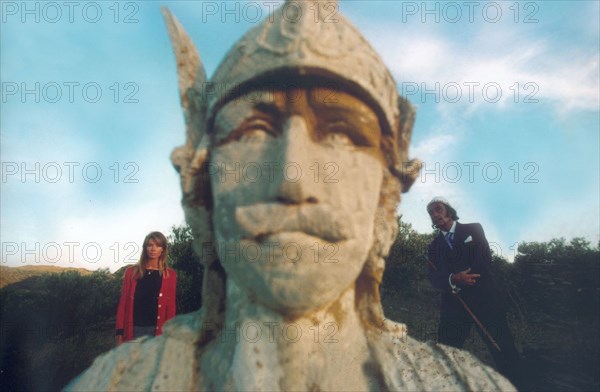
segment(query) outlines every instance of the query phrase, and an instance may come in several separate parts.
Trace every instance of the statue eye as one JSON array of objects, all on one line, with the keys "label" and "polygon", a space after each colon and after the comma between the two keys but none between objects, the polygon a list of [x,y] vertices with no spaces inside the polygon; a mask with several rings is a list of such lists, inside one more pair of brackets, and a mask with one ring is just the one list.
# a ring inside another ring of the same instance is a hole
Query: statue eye
[{"label": "statue eye", "polygon": [[263,130],[259,129],[252,129],[254,130],[250,130],[243,133],[238,140],[245,143],[256,143],[263,142],[268,137],[268,133]]},{"label": "statue eye", "polygon": [[340,132],[329,132],[326,137],[324,141],[333,145],[345,145],[349,146],[354,144],[352,140],[347,134]]},{"label": "statue eye", "polygon": [[336,121],[334,122],[330,122],[327,126],[327,134],[325,140],[331,143],[338,145],[351,145],[362,146],[361,140],[357,140],[356,135],[356,131],[353,126],[346,121]]},{"label": "statue eye", "polygon": [[237,140],[248,143],[256,143],[265,141],[268,138],[274,136],[274,128],[270,122],[264,119],[254,118],[244,122],[238,129],[238,132],[236,132],[238,135]]}]

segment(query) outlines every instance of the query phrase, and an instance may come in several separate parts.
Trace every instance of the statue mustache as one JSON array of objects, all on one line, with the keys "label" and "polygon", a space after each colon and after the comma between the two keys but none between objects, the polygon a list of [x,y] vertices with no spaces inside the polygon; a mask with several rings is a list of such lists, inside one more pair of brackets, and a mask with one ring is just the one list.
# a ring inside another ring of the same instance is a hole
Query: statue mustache
[{"label": "statue mustache", "polygon": [[252,205],[236,207],[235,218],[242,232],[242,238],[251,239],[261,243],[265,236],[285,232],[299,231],[311,235],[319,237],[330,242],[336,242],[355,237],[354,228],[346,222],[340,214],[330,207],[322,205],[312,205],[292,206],[279,203],[262,203]]}]

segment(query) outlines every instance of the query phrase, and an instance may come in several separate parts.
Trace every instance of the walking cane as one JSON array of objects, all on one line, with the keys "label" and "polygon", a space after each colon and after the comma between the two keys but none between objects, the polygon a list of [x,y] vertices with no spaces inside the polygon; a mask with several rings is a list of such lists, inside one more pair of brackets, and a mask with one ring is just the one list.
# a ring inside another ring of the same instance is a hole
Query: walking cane
[{"label": "walking cane", "polygon": [[[452,293],[461,303],[467,312],[479,327],[484,333],[492,344],[498,351],[502,351],[496,342],[491,335],[479,320],[460,296],[457,291]],[[428,259],[426,255],[423,255],[431,267],[436,271],[438,270],[434,264]]]}]

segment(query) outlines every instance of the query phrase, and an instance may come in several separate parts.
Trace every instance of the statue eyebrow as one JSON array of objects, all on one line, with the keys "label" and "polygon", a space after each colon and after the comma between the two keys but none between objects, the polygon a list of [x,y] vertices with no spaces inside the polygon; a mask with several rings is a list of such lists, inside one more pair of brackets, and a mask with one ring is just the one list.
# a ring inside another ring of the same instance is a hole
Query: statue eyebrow
[{"label": "statue eyebrow", "polygon": [[315,107],[320,108],[327,112],[321,114],[325,118],[338,118],[343,121],[350,122],[363,118],[369,123],[375,123],[379,124],[377,115],[371,111],[361,108],[359,112],[356,111],[356,107],[352,107],[351,105],[339,104],[328,104]]},{"label": "statue eyebrow", "polygon": [[[282,110],[276,102],[271,99],[269,100],[260,100],[260,97],[255,103],[248,99],[244,102],[249,103],[253,103],[253,105],[242,110],[246,113],[231,122],[229,122],[223,127],[213,127],[216,131],[216,139],[218,145],[225,143],[235,136],[237,129],[252,118],[261,117],[268,121],[276,124],[280,122],[282,117],[283,117]],[[229,111],[238,112],[241,108],[237,106],[240,102],[238,100],[234,105],[221,109],[225,112]],[[220,110],[215,119],[215,120],[221,118],[223,112]]]},{"label": "statue eyebrow", "polygon": [[254,110],[257,110],[264,113],[265,114],[276,119],[277,119],[281,118],[282,112],[282,108],[281,108],[274,102],[270,101],[268,102],[262,101],[255,104]]},{"label": "statue eyebrow", "polygon": [[[224,105],[216,114],[214,118],[214,121],[221,116],[225,112],[231,112],[229,111],[237,112],[250,110],[254,112],[259,111],[264,114],[279,118],[281,115],[281,110],[277,104],[271,99],[266,99],[261,96],[257,98],[247,97],[243,97]],[[244,119],[252,115],[251,114],[244,115]],[[242,107],[238,106],[242,103]]]},{"label": "statue eyebrow", "polygon": [[[356,111],[356,107],[352,102],[348,103],[344,101],[339,99],[335,99],[335,96],[332,98],[336,101],[328,102],[322,99],[311,99],[309,105],[312,107],[323,108],[325,109],[338,111],[344,113],[350,113],[354,114]],[[360,115],[369,114],[373,114],[376,120],[378,118],[377,114],[371,110],[364,110],[369,107],[367,105],[365,108],[361,107],[360,110]]]}]

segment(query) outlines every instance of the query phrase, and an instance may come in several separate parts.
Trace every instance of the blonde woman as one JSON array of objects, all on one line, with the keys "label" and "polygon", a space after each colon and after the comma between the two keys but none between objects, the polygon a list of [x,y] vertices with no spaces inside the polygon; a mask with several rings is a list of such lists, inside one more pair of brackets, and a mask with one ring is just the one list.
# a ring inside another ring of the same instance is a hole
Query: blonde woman
[{"label": "blonde woman", "polygon": [[172,269],[167,267],[168,245],[166,237],[161,232],[152,232],[144,238],[142,253],[138,264],[127,268],[124,278],[122,292],[117,312],[116,329],[117,345],[145,335],[157,336],[162,333],[163,324],[175,316],[176,312],[176,272]]}]

